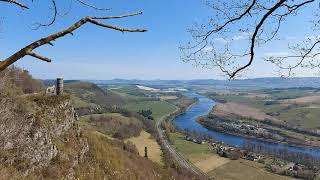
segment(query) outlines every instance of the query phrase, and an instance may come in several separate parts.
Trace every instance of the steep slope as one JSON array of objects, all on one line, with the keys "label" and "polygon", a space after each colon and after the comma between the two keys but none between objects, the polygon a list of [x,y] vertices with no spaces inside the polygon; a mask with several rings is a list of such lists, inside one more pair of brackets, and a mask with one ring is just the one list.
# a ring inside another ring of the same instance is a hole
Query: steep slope
[{"label": "steep slope", "polygon": [[120,140],[114,140],[107,135],[100,132],[95,127],[91,126],[84,127],[80,130],[78,119],[72,106],[70,96],[46,96],[42,94],[21,95],[13,96],[6,94],[0,93],[0,179],[113,179],[129,179],[136,180],[171,179],[175,176],[179,179],[185,179],[185,177],[179,178],[180,175],[173,170],[164,168],[157,164],[143,157],[139,156],[134,145],[125,143]]},{"label": "steep slope", "polygon": [[[143,128],[140,120],[133,118],[125,118],[122,120],[115,116],[104,118],[92,119],[94,123],[91,122],[84,124],[79,121],[72,104],[74,96],[70,96],[67,92],[64,96],[48,95],[33,91],[34,94],[27,94],[11,79],[15,79],[9,74],[0,74],[0,180],[5,179],[30,179],[34,180],[41,179],[126,179],[134,180],[173,179],[190,179],[188,175],[181,175],[174,169],[167,167],[163,167],[139,155],[135,146],[129,142],[126,143],[121,139],[134,136]],[[123,96],[116,94],[109,94],[105,92],[97,86],[89,83],[75,83],[67,88],[77,94],[79,100],[86,104],[90,103],[97,107],[115,105],[123,104]],[[115,139],[110,137],[110,132],[107,125],[108,123],[103,121],[107,121],[112,124],[121,126],[115,134],[123,134],[122,138]]]},{"label": "steep slope", "polygon": [[168,179],[170,175],[169,171],[163,169],[158,165],[145,158],[141,157],[135,152],[134,148],[129,145],[118,140],[111,140],[104,134],[99,132],[95,129],[89,128],[85,128],[82,130],[78,127],[77,118],[73,109],[69,96],[57,96],[27,95],[12,97],[1,95],[0,116],[0,172],[1,178],[6,179],[71,179],[75,178],[82,179],[144,179],[148,180],[157,179]]},{"label": "steep slope", "polygon": [[75,112],[72,107],[71,102],[68,96],[51,96],[35,95],[11,96],[0,94],[0,154],[1,174],[6,180],[6,176],[14,179],[24,177],[32,179],[51,178],[60,178],[64,177],[71,178],[75,175],[73,168],[79,163],[88,149],[88,145],[85,139],[81,138],[80,134],[80,130],[76,122]]}]

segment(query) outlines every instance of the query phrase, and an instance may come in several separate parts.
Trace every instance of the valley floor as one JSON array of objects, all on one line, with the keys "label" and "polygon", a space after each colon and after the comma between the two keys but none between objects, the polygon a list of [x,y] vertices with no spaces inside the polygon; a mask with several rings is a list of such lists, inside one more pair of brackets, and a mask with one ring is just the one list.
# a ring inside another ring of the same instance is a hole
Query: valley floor
[{"label": "valley floor", "polygon": [[198,144],[185,140],[184,135],[180,133],[170,133],[170,140],[174,147],[180,152],[191,162],[197,167],[211,177],[221,180],[254,180],[258,179],[267,180],[271,179],[278,180],[287,180],[292,178],[284,176],[277,175],[267,171],[264,166],[259,163],[241,159],[235,160],[231,160],[227,158],[221,157],[211,150],[210,146],[207,142],[203,144]]}]

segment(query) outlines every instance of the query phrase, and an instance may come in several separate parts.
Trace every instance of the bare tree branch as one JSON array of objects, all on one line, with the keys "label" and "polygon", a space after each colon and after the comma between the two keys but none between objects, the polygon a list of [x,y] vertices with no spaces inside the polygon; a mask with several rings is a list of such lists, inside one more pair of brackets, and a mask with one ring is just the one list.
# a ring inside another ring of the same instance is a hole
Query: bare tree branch
[{"label": "bare tree branch", "polygon": [[82,0],[75,0],[78,2],[82,4],[83,5],[87,6],[96,10],[102,10],[100,11],[106,10],[110,10],[113,8],[100,8],[93,5],[87,3]]},{"label": "bare tree branch", "polygon": [[[292,55],[274,56],[266,57],[265,60],[269,62],[271,62],[277,66],[282,70],[287,70],[288,72],[287,78],[288,77],[290,77],[292,73],[293,69],[300,67],[308,67],[312,69],[320,66],[320,62],[315,59],[320,55],[319,48],[317,50],[316,49],[317,47],[320,43],[320,39],[319,38],[314,42],[310,42],[304,46],[298,45],[292,48],[296,55]],[[291,63],[287,66],[285,61],[291,59],[297,60],[295,62],[296,63]],[[315,64],[314,61],[318,61]],[[309,60],[306,62],[304,61]],[[317,52],[312,52],[315,51]]]},{"label": "bare tree branch", "polygon": [[252,0],[252,2],[248,8],[240,15],[234,18],[232,18],[226,22],[222,25],[217,28],[210,31],[206,34],[204,38],[206,39],[209,36],[213,33],[223,30],[227,25],[232,23],[241,19],[246,15],[250,15],[250,12],[253,7],[256,3],[256,0]]},{"label": "bare tree branch", "polygon": [[143,13],[144,12],[139,12],[137,13],[127,14],[118,16],[114,16],[102,17],[91,17],[92,19],[101,20],[113,19],[117,19],[129,17],[133,16],[142,15]]},{"label": "bare tree branch", "polygon": [[19,2],[15,0],[0,0],[0,2],[5,2],[14,4],[21,7],[21,8],[28,9],[30,8],[26,5]]},{"label": "bare tree branch", "polygon": [[[207,0],[207,5],[213,9],[214,14],[206,24],[197,24],[189,30],[192,40],[185,45],[180,47],[182,54],[181,59],[185,62],[191,61],[198,65],[205,67],[210,66],[217,67],[231,79],[233,79],[241,72],[251,66],[256,56],[255,54],[256,48],[271,41],[276,39],[283,23],[287,17],[297,15],[298,9],[317,1],[313,0],[301,0],[297,1],[279,0],[274,1],[270,0],[263,1],[257,0],[231,0],[227,1],[221,0]],[[296,49],[302,53],[298,57],[303,57],[306,49]],[[237,41],[241,41],[241,47],[237,46]],[[316,20],[312,23],[317,24],[320,20]],[[309,53],[304,59],[312,56]],[[247,46],[243,46],[243,42],[247,42]],[[315,25],[315,29],[320,26]],[[212,52],[207,50],[212,48]],[[245,58],[248,58],[247,62]]]},{"label": "bare tree branch", "polygon": [[49,23],[45,24],[38,23],[38,25],[35,29],[34,27],[34,30],[41,28],[39,27],[51,26],[55,22],[57,17],[58,11],[57,7],[56,2],[55,0],[51,0],[53,8],[53,17],[51,21]]},{"label": "bare tree branch", "polygon": [[278,8],[285,2],[287,1],[285,0],[281,0],[273,6],[262,18],[259,22],[255,29],[254,33],[253,33],[251,41],[250,54],[250,58],[249,62],[245,65],[237,69],[233,72],[229,74],[230,78],[234,78],[239,72],[245,69],[251,65],[253,61],[255,53],[254,51],[257,34],[267,18]]},{"label": "bare tree branch", "polygon": [[[74,31],[79,28],[83,25],[87,23],[89,23],[106,28],[115,30],[123,32],[144,32],[147,30],[143,29],[134,29],[124,28],[102,23],[95,20],[94,17],[85,17],[74,24],[68,28],[62,31],[53,34],[34,42],[30,44],[6,59],[2,61],[0,61],[0,71],[2,71],[12,64],[19,60],[27,55],[29,55],[39,59],[47,62],[51,62],[51,60],[47,58],[43,57],[32,52],[35,49],[46,44],[52,45],[52,43],[51,42],[68,34],[73,34],[73,30]],[[118,18],[123,18],[140,14],[142,14],[141,11],[140,13],[128,14],[129,15],[115,16]],[[101,19],[112,19],[113,17],[111,16],[109,17],[101,17]]]},{"label": "bare tree branch", "polygon": [[46,62],[51,62],[51,59],[47,58],[32,52],[26,52],[28,53],[25,55],[30,55],[31,56],[39,59]]}]

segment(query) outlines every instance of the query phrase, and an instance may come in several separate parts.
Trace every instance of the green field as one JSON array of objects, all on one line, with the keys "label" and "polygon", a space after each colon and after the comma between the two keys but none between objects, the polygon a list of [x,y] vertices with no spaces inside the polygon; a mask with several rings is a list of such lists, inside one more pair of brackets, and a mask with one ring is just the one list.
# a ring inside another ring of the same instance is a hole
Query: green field
[{"label": "green field", "polygon": [[145,92],[148,92],[146,91],[145,91],[141,89],[140,89],[134,85],[126,85],[128,86],[119,87],[119,88],[114,91],[116,91],[120,93],[121,93],[133,96],[141,97],[145,96]]},{"label": "green field", "polygon": [[298,125],[305,128],[316,129],[320,129],[320,119],[319,121],[320,114],[320,110],[317,108],[294,108],[296,109],[291,109],[280,113],[279,118],[280,119],[284,120],[287,122]]},{"label": "green field", "polygon": [[239,92],[234,92],[234,94],[220,94],[216,93],[206,94],[211,98],[223,102],[232,102],[246,105],[255,108],[259,109],[265,113],[274,117],[278,119],[289,123],[296,126],[304,128],[320,128],[320,122],[318,118],[320,115],[320,102],[312,102],[296,103],[289,101],[298,98],[312,96],[316,96],[319,94],[313,90],[305,89],[294,88],[292,89],[272,89],[258,90],[248,91],[247,93]]},{"label": "green field", "polygon": [[256,162],[248,161],[241,159],[233,161],[232,161],[221,166],[208,173],[211,176],[215,177],[215,179],[242,180],[258,180],[256,179],[263,180],[290,180],[291,178],[289,177],[277,175],[270,172],[266,171],[262,165]]},{"label": "green field", "polygon": [[120,106],[126,103],[130,99],[121,96],[118,94],[112,91],[106,91],[102,89],[96,85],[92,83],[84,82],[78,82],[74,83],[66,84],[65,89],[66,92],[72,94],[74,106],[77,108],[82,107],[103,106],[114,106],[112,105]]},{"label": "green field", "polygon": [[158,119],[173,112],[177,109],[177,107],[165,101],[141,101],[143,102],[131,103],[130,103],[124,106],[124,107],[130,111],[135,112],[137,112],[143,110],[149,110],[149,108],[152,112],[152,117],[153,115],[154,119]]},{"label": "green field", "polygon": [[176,148],[176,149],[187,157],[190,158],[196,156],[194,155],[198,155],[200,156],[206,154],[212,154],[209,149],[207,143],[203,144],[197,144],[193,142],[187,141],[184,139],[184,135],[183,135],[179,133],[170,133],[170,140],[172,143]]},{"label": "green field", "polygon": [[71,98],[74,108],[90,107],[96,107],[97,105],[93,103],[90,103],[83,100],[78,97],[75,96],[71,96]]}]

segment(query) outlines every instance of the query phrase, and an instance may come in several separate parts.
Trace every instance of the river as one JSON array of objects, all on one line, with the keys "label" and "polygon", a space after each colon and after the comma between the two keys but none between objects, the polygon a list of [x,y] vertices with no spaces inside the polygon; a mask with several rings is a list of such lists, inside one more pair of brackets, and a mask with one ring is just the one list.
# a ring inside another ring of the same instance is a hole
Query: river
[{"label": "river", "polygon": [[179,128],[184,129],[193,130],[197,132],[206,134],[210,136],[214,139],[218,141],[224,142],[224,143],[232,146],[241,147],[247,142],[258,144],[274,149],[285,149],[290,152],[297,153],[304,153],[310,155],[314,157],[320,158],[320,149],[311,147],[300,147],[292,145],[285,144],[279,143],[273,143],[255,139],[250,138],[246,138],[241,136],[232,135],[207,129],[200,124],[196,121],[198,117],[203,116],[208,114],[216,104],[216,102],[204,96],[197,94],[193,92],[188,92],[184,95],[191,97],[195,97],[200,100],[196,103],[183,114],[173,119],[174,124]]}]

